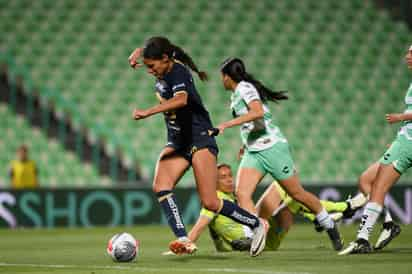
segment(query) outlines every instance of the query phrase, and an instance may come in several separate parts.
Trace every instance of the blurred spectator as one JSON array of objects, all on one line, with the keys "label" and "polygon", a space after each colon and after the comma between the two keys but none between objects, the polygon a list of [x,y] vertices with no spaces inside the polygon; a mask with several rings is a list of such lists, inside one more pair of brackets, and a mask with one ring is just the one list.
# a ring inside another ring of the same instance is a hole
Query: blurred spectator
[{"label": "blurred spectator", "polygon": [[35,162],[29,159],[29,153],[27,145],[21,145],[17,150],[17,159],[12,161],[10,165],[10,172],[11,184],[12,188],[17,189],[32,188],[36,188],[38,185],[38,181],[37,177],[38,173],[37,168]]}]

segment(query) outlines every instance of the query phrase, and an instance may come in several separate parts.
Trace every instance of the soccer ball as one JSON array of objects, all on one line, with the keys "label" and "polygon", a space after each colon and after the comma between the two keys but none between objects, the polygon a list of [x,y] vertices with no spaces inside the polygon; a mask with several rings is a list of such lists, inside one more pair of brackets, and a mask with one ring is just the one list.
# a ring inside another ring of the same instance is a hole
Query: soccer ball
[{"label": "soccer ball", "polygon": [[131,234],[123,232],[124,233],[119,233],[114,235],[109,241],[107,247],[107,252],[110,257],[116,262],[129,262],[135,260],[138,254],[139,248],[139,243]]}]

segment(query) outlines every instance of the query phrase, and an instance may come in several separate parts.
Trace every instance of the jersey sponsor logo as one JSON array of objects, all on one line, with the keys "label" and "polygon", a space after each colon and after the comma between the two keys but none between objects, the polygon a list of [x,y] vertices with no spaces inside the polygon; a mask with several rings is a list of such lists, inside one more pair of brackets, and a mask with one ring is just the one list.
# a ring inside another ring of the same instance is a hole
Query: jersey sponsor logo
[{"label": "jersey sponsor logo", "polygon": [[174,85],[172,88],[173,92],[174,91],[180,88],[185,88],[186,87],[185,83],[179,83],[181,84]]},{"label": "jersey sponsor logo", "polygon": [[166,91],[167,93],[167,84],[164,80],[160,80],[156,82],[155,87],[159,92],[161,95],[165,93]]},{"label": "jersey sponsor logo", "polygon": [[288,174],[290,172],[290,168],[287,166],[285,166],[282,170],[283,173]]},{"label": "jersey sponsor logo", "polygon": [[256,220],[242,215],[236,211],[235,211],[230,215],[236,219],[241,221],[245,223],[246,224],[254,225],[256,224]]}]

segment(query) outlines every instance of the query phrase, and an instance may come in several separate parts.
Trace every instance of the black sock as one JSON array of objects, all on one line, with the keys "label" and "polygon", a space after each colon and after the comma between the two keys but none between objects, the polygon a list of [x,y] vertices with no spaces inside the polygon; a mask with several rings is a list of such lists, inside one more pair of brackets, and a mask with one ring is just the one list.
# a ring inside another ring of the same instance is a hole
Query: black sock
[{"label": "black sock", "polygon": [[177,205],[176,200],[172,191],[161,191],[156,194],[160,204],[165,215],[169,225],[172,229],[177,238],[183,237],[187,237],[187,235],[184,224]]},{"label": "black sock", "polygon": [[247,211],[241,208],[237,205],[234,203],[227,200],[223,199],[223,206],[219,214],[221,214],[232,219],[233,220],[239,223],[247,226],[253,229],[259,226],[259,220],[258,218]]}]

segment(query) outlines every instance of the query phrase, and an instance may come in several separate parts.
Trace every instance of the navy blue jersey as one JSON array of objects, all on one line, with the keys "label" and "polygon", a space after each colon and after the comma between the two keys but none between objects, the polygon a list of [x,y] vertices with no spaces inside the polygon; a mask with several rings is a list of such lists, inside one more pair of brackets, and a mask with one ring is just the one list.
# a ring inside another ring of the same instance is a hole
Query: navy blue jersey
[{"label": "navy blue jersey", "polygon": [[177,93],[185,91],[187,93],[188,97],[187,105],[176,110],[164,113],[168,136],[168,142],[178,146],[188,146],[199,140],[203,139],[207,134],[207,130],[213,128],[208,111],[205,108],[194,84],[193,78],[189,70],[183,65],[179,63],[174,63],[171,71],[164,75],[163,79],[158,79],[156,82],[156,89],[160,101],[170,99]]}]

